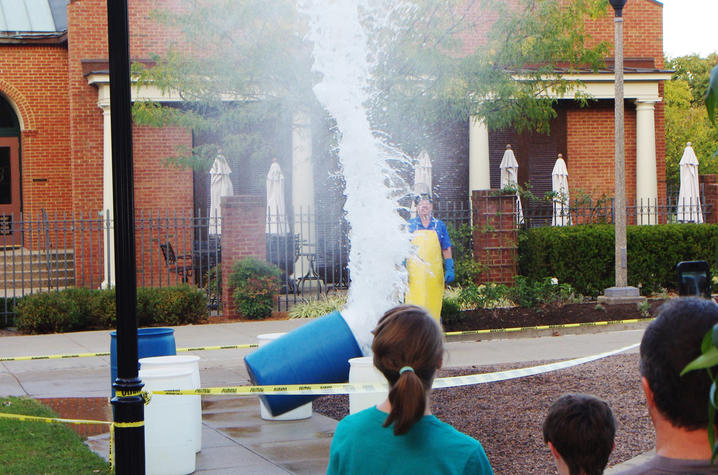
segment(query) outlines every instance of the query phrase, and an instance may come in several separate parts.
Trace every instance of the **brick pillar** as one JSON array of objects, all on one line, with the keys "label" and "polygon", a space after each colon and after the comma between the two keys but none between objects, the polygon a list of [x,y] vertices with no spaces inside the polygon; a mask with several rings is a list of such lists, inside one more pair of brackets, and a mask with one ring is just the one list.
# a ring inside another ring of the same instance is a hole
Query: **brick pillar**
[{"label": "brick pillar", "polygon": [[227,319],[238,316],[228,287],[229,277],[234,262],[245,257],[254,257],[262,260],[266,260],[266,238],[265,234],[266,218],[266,197],[261,195],[239,195],[221,197],[222,235],[221,239],[222,253],[222,290],[223,318]]},{"label": "brick pillar", "polygon": [[478,283],[492,282],[513,285],[513,277],[517,275],[518,249],[518,229],[516,223],[516,211],[515,206],[516,198],[514,193],[503,193],[498,190],[473,190],[472,197],[474,259],[485,267],[485,271],[478,276]]},{"label": "brick pillar", "polygon": [[704,197],[706,206],[706,209],[702,210],[704,213],[706,223],[718,223],[718,174],[706,174],[699,176],[700,182],[703,186]]}]

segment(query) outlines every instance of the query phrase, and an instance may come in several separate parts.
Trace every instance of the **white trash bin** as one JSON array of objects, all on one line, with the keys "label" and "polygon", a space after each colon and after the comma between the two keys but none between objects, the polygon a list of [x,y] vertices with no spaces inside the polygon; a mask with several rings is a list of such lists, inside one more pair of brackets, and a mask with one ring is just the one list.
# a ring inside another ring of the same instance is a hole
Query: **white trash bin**
[{"label": "white trash bin", "polygon": [[[192,372],[192,387],[189,389],[197,389],[201,388],[199,368],[199,356],[191,355],[173,355],[169,356],[162,356],[142,358],[139,361],[141,369],[190,369]],[[201,395],[193,395],[191,396],[180,396],[187,398],[193,402],[191,417],[191,423],[195,430],[194,437],[194,448],[195,452],[199,452],[202,447],[202,416]]]},{"label": "white trash bin", "polygon": [[[349,383],[361,383],[368,382],[388,384],[386,379],[382,373],[374,366],[372,356],[349,359],[350,368],[349,375]],[[366,393],[353,393],[349,395],[349,413],[352,414],[381,403],[388,397],[388,385],[386,389],[380,392]]]},{"label": "white trash bin", "polygon": [[[196,467],[194,444],[194,428],[192,424],[191,414],[194,402],[185,396],[152,394],[150,402],[144,409],[145,423],[145,463],[147,475],[185,475],[194,472]],[[144,383],[144,389],[148,391],[174,389],[192,389],[192,369],[140,369],[139,376]]]},{"label": "white trash bin", "polygon": [[[312,417],[312,403],[310,402],[278,416],[272,416],[269,410],[260,398],[259,402],[261,418],[265,420],[282,421],[306,419]],[[282,336],[286,333],[269,333],[267,334],[261,334],[257,336],[259,343],[259,348]]]}]

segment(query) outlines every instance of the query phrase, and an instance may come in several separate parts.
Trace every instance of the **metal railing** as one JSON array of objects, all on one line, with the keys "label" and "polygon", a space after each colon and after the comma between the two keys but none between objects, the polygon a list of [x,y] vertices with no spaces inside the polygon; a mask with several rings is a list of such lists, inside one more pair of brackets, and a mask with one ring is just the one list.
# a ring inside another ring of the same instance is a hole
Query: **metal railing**
[{"label": "metal railing", "polygon": [[[57,213],[51,216],[43,211],[34,217],[24,215],[4,217],[0,225],[0,325],[8,325],[12,321],[14,300],[25,295],[74,287],[95,289],[114,285],[113,258],[111,250],[114,229],[112,220],[96,213]],[[137,211],[135,219],[137,286],[142,287],[165,287],[184,283],[203,289],[207,294],[210,310],[222,312],[222,287],[221,276],[222,248],[219,230],[221,218],[198,217],[187,211]],[[351,283],[348,265],[349,253],[348,222],[301,208],[296,214],[269,215],[266,230],[266,257],[281,270],[281,289],[277,304],[279,310],[284,311],[299,302],[348,289]],[[630,203],[628,208],[629,223],[644,223],[644,218],[658,223],[687,221],[698,215],[695,203],[678,203],[676,198],[671,197],[662,203]],[[565,218],[570,218],[570,225],[613,222],[613,200],[574,200],[566,209]],[[471,210],[467,202],[436,202],[433,215],[456,228],[471,223]],[[524,202],[524,227],[551,225],[554,202],[537,200]],[[707,218],[713,211],[704,201],[701,205],[702,216]],[[467,241],[461,245],[469,253],[472,249],[470,233]]]},{"label": "metal railing", "polygon": [[[587,198],[565,201],[534,200],[523,198],[523,226],[527,228],[556,225],[568,225],[614,223],[614,198],[593,199]],[[703,198],[700,203],[693,200],[679,201],[677,195],[670,195],[663,200],[651,199],[627,200],[626,213],[627,224],[644,225],[675,223],[704,222],[714,211],[711,205],[707,204]]]}]

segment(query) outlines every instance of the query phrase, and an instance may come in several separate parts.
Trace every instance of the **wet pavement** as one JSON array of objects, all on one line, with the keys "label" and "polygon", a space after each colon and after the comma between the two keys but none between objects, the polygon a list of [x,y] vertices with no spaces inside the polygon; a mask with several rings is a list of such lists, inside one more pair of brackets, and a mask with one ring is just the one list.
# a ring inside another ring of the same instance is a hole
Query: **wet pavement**
[{"label": "wet pavement", "polygon": [[[202,450],[196,456],[196,474],[260,474],[289,473],[306,474],[325,473],[330,445],[336,421],[316,413],[307,419],[292,421],[266,421],[261,419],[258,399],[253,396],[202,396],[203,430]],[[498,335],[481,335],[481,339],[469,337],[448,342],[445,366],[452,367],[573,358],[616,349],[640,341],[645,323],[630,327],[614,328],[593,328],[587,333],[545,337],[531,332],[505,339]],[[110,356],[98,357],[0,362],[0,395],[59,399],[76,398],[76,403],[63,404],[68,407],[87,405],[87,399],[108,399],[110,391]],[[290,331],[306,322],[302,320],[229,323],[175,327],[176,347],[191,347],[256,343],[258,334]],[[7,336],[0,338],[0,356],[16,356],[97,352],[109,352],[109,331],[47,335]],[[198,351],[190,353],[200,356],[201,387],[246,385],[250,383],[242,358],[254,349]],[[106,457],[109,449],[109,433],[88,437],[88,445]],[[98,417],[89,410],[72,416]],[[57,409],[64,405],[56,402]]]}]

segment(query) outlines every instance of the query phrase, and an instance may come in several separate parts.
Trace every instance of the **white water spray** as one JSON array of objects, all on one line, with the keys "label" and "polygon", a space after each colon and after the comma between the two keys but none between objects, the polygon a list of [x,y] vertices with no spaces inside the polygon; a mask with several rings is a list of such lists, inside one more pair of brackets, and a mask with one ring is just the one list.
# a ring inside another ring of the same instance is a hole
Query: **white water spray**
[{"label": "white water spray", "polygon": [[300,10],[308,16],[310,29],[308,37],[314,44],[314,70],[322,74],[323,80],[313,88],[317,98],[336,121],[340,133],[339,156],[345,178],[347,199],[345,209],[351,228],[349,266],[352,281],[346,308],[341,312],[365,355],[370,353],[372,336],[370,332],[384,312],[401,301],[406,290],[407,274],[403,262],[412,249],[408,232],[403,227],[404,221],[397,212],[397,203],[391,197],[392,191],[385,184],[391,171],[387,160],[403,158],[390,155],[384,145],[372,133],[365,105],[369,98],[368,88],[370,73],[369,54],[366,35],[360,23],[360,8],[367,6],[361,0],[299,0]]}]

